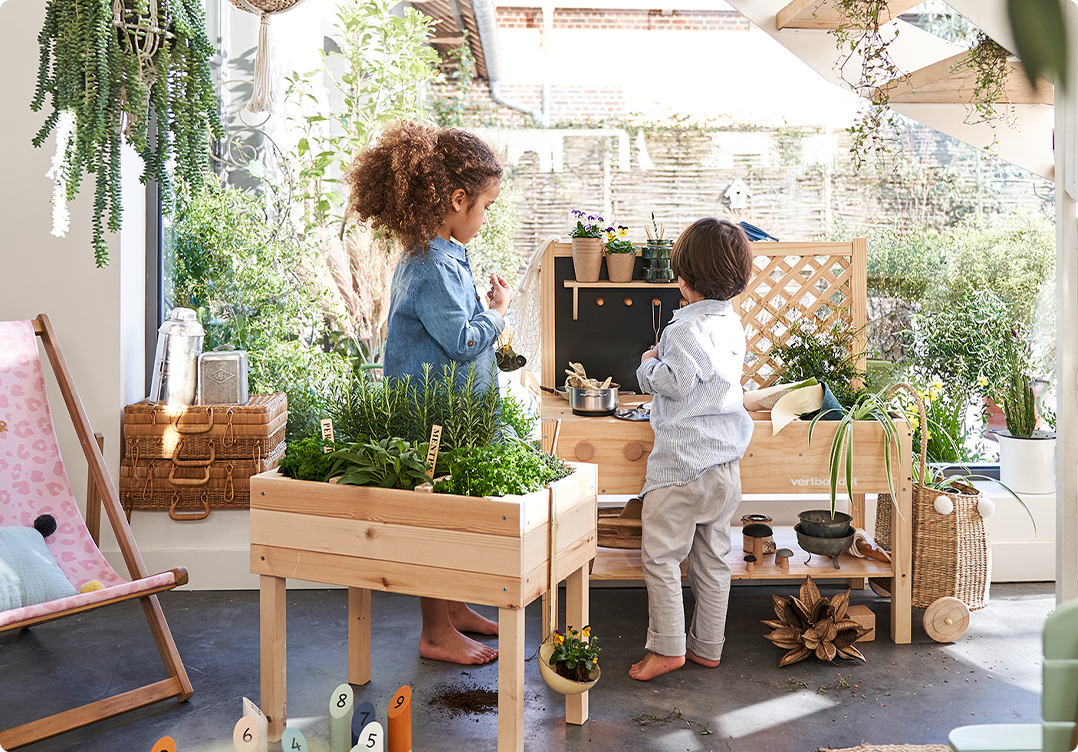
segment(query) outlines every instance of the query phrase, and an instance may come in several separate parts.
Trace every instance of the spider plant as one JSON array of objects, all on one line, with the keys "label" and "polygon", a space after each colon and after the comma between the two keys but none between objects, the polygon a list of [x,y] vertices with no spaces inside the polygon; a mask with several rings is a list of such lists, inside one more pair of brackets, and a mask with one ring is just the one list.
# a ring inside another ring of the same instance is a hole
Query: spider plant
[{"label": "spider plant", "polygon": [[913,472],[914,483],[942,493],[967,494],[966,488],[971,489],[976,493],[977,491],[972,482],[977,480],[994,482],[1004,489],[1013,499],[1019,503],[1030,519],[1033,526],[1035,536],[1037,529],[1035,519],[1031,512],[1020,497],[1008,486],[1001,481],[986,475],[969,472],[969,468],[960,464],[953,464],[948,467],[961,467],[964,472],[960,474],[945,474],[941,468],[933,466],[927,467],[923,477],[918,463],[914,463]]},{"label": "spider plant", "polygon": [[838,422],[832,442],[829,460],[829,477],[831,512],[833,518],[835,513],[838,481],[841,473],[845,481],[847,496],[853,505],[853,431],[855,423],[861,421],[877,421],[885,433],[884,460],[889,489],[892,499],[897,499],[893,483],[892,470],[892,442],[898,452],[898,458],[901,462],[901,450],[898,431],[884,398],[877,394],[865,392],[858,396],[853,405],[842,410],[834,408],[818,413],[812,420],[809,427],[808,439],[811,446],[813,430],[819,420],[839,414]]}]

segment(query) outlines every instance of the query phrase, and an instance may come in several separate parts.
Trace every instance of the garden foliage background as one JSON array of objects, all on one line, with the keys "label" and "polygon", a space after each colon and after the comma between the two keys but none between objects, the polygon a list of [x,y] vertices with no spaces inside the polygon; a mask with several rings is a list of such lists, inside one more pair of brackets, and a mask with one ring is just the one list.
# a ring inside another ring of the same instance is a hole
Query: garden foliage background
[{"label": "garden foliage background", "polygon": [[[320,70],[290,74],[284,112],[292,137],[275,141],[266,130],[239,126],[237,102],[246,94],[225,91],[232,136],[219,150],[218,178],[204,186],[187,186],[168,223],[166,304],[195,307],[208,331],[207,347],[229,343],[250,353],[253,391],[288,391],[291,410],[290,439],[309,432],[348,378],[377,378],[385,329],[388,281],[399,251],[374,233],[343,220],[344,191],[337,182],[350,157],[391,120],[404,117],[477,130],[495,144],[513,137],[548,145],[559,141],[556,156],[527,148],[506,164],[506,182],[481,237],[469,247],[479,282],[495,269],[514,282],[532,250],[549,234],[568,235],[570,209],[581,208],[628,227],[639,242],[652,212],[672,236],[702,215],[748,220],[783,240],[821,240],[865,236],[869,238],[869,357],[891,361],[926,388],[937,380],[952,386],[953,411],[961,414],[951,437],[966,458],[993,453],[982,437],[981,404],[996,391],[1002,344],[983,320],[988,311],[1000,327],[1017,326],[1031,342],[1031,373],[1040,379],[1050,418],[1052,372],[1054,240],[1051,184],[974,148],[907,121],[899,132],[901,147],[892,161],[855,170],[848,133],[669,118],[657,123],[631,115],[601,122],[558,122],[552,131],[540,131],[522,114],[496,107],[474,75],[467,45],[439,57],[426,43],[434,30],[428,19],[412,9],[396,15],[387,0],[347,0],[342,5]],[[747,204],[735,207],[726,193],[736,179],[749,188]],[[561,170],[544,169],[552,156]]]}]

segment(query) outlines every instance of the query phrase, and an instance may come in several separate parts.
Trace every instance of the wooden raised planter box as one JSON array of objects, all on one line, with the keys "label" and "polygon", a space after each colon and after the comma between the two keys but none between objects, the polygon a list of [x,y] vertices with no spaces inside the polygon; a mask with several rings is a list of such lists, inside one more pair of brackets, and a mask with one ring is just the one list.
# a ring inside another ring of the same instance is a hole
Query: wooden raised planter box
[{"label": "wooden raised planter box", "polygon": [[[269,720],[269,739],[280,740],[286,723],[285,646],[285,579],[289,578],[346,586],[349,590],[348,681],[359,686],[370,681],[371,589],[497,606],[499,610],[499,682],[498,751],[523,750],[524,664],[524,606],[549,591],[550,505],[557,509],[557,547],[555,583],[567,579],[567,623],[579,628],[588,623],[588,563],[596,556],[596,465],[573,463],[574,473],[540,491],[521,496],[481,498],[292,480],[272,471],[251,477],[251,571],[261,575],[260,598],[261,707]],[[566,698],[566,722],[582,725],[588,717],[587,693]]]}]

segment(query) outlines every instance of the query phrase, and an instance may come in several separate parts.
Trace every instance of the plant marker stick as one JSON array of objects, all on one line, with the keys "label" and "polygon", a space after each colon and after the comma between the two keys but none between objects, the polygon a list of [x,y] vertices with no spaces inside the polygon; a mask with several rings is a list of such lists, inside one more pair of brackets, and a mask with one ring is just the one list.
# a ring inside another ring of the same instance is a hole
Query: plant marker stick
[{"label": "plant marker stick", "polygon": [[365,726],[361,736],[357,744],[353,747],[351,752],[384,752],[384,748],[385,731],[382,725],[376,721],[372,721]]},{"label": "plant marker stick", "polygon": [[[335,441],[333,429],[332,420],[327,418],[320,421],[322,441],[331,443]],[[333,451],[332,446],[324,446],[323,448],[324,454]]]},{"label": "plant marker stick", "polygon": [[330,746],[331,752],[348,752],[351,748],[351,725],[353,710],[353,693],[351,687],[348,683],[341,683],[333,692],[330,702]]},{"label": "plant marker stick", "polygon": [[368,701],[364,701],[356,707],[353,713],[352,726],[352,743],[354,747],[362,736],[363,729],[375,720],[375,708],[372,702]]},{"label": "plant marker stick", "polygon": [[410,686],[406,685],[400,688],[391,699],[387,714],[388,736],[388,752],[412,752],[411,691]]},{"label": "plant marker stick", "polygon": [[432,480],[434,475],[436,462],[440,445],[440,439],[442,432],[442,427],[439,425],[432,426],[428,452],[426,457],[426,461],[429,466],[427,474]]},{"label": "plant marker stick", "polygon": [[283,752],[309,752],[309,747],[302,732],[294,728],[286,728],[283,734],[281,742]]},{"label": "plant marker stick", "polygon": [[259,752],[268,752],[268,720],[259,707],[254,702],[247,698],[243,698],[243,718],[252,720],[255,724],[257,731],[257,741],[256,746],[248,748]]}]

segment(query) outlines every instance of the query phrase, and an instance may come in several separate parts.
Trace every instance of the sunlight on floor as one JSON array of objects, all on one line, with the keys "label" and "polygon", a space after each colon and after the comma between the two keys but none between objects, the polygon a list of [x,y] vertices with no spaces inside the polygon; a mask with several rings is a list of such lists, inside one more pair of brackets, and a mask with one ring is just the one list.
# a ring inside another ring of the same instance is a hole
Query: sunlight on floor
[{"label": "sunlight on floor", "polygon": [[752,705],[721,715],[714,722],[714,731],[721,736],[733,738],[743,738],[774,726],[788,724],[794,719],[812,714],[834,704],[834,700],[820,695],[809,695],[799,692]]}]

